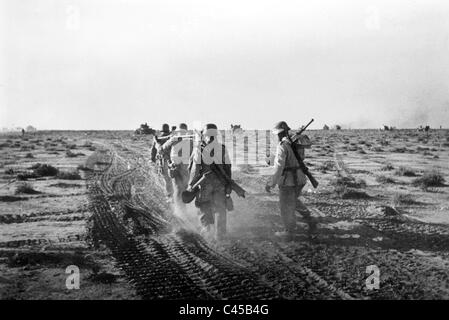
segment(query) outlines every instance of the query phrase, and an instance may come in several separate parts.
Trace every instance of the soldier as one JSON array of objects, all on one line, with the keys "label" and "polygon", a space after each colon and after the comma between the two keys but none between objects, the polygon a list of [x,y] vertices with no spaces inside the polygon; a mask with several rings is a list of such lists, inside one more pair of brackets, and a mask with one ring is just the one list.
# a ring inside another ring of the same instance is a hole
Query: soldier
[{"label": "soldier", "polygon": [[[215,170],[211,169],[211,164],[215,164],[217,169],[222,169],[231,178],[231,164],[228,153],[224,145],[218,142],[216,139],[218,132],[216,124],[207,124],[201,133],[203,140],[194,150],[191,157],[189,166],[190,174],[188,189],[190,191],[197,181],[205,174],[208,174],[201,186],[199,193],[196,198],[195,205],[199,208],[200,214],[200,221],[203,227],[202,232],[209,234],[215,224],[215,237],[218,241],[226,235],[226,224],[227,218],[226,214],[227,206],[230,202],[231,186],[224,182],[224,181]],[[217,213],[217,218],[214,217]]]},{"label": "soldier", "polygon": [[189,160],[193,150],[193,138],[185,138],[179,137],[188,133],[188,126],[184,123],[179,124],[179,130],[175,131],[173,136],[164,143],[161,148],[162,152],[170,155],[169,172],[174,189],[173,197],[175,202],[178,206],[184,207],[185,205],[182,201],[181,195],[187,188],[189,177],[189,172],[188,168],[189,164]]},{"label": "soldier", "polygon": [[170,128],[168,124],[163,124],[160,136],[155,139],[156,141],[152,148],[157,150],[156,155],[154,158],[154,162],[158,161],[159,170],[162,175],[165,182],[166,194],[169,200],[172,199],[173,193],[173,187],[171,179],[169,175],[169,171],[168,167],[169,161],[169,154],[168,154],[162,150],[162,144],[166,141],[158,138],[165,137],[170,135]]},{"label": "soldier", "polygon": [[265,186],[268,193],[277,183],[279,187],[279,197],[281,216],[285,229],[283,232],[276,232],[275,235],[280,236],[286,236],[290,239],[296,233],[296,219],[295,210],[299,212],[307,222],[309,226],[309,232],[312,233],[316,231],[316,221],[311,217],[310,212],[304,204],[299,199],[301,192],[307,181],[305,175],[299,166],[299,163],[294,154],[290,140],[287,135],[290,129],[284,120],[276,124],[272,132],[278,136],[279,142],[274,161],[274,173]]}]

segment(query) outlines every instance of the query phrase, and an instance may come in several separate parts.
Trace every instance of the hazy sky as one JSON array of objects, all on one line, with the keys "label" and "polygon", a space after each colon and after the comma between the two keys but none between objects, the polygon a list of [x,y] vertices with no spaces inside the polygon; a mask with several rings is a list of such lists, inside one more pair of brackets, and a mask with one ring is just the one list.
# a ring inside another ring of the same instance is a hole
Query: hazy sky
[{"label": "hazy sky", "polygon": [[390,1],[265,1],[223,0],[219,1],[153,0],[0,0],[0,127],[33,125],[40,129],[135,129],[144,121],[157,128],[164,122],[175,124],[182,122],[216,122],[221,128],[236,122],[246,128],[269,128],[275,121],[285,119],[294,127],[315,117],[315,128],[339,123],[356,127],[379,127],[383,124],[412,127],[422,124],[449,127],[449,0]]}]

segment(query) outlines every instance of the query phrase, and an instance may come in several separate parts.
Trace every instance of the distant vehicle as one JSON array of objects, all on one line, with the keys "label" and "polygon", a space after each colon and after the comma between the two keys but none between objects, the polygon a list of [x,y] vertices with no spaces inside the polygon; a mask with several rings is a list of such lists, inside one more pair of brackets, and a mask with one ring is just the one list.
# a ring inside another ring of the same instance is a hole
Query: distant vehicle
[{"label": "distant vehicle", "polygon": [[391,126],[383,125],[383,129],[380,129],[386,131],[391,131],[395,130],[395,127]]},{"label": "distant vehicle", "polygon": [[326,123],[323,127],[323,130],[329,130],[330,129],[328,125],[327,127]]},{"label": "distant vehicle", "polygon": [[232,125],[231,123],[231,130],[233,134],[238,133],[239,133],[243,132],[243,128],[242,130],[241,125]]},{"label": "distant vehicle", "polygon": [[135,130],[135,134],[140,135],[154,135],[156,132],[156,130],[150,127],[149,127],[147,123],[143,124],[141,124],[140,128],[139,128]]},{"label": "distant vehicle", "polygon": [[30,125],[26,127],[26,132],[36,132],[37,130],[36,128]]},{"label": "distant vehicle", "polygon": [[339,125],[335,125],[335,129],[337,130],[341,130],[341,126]]},{"label": "distant vehicle", "polygon": [[428,125],[427,124],[424,128],[421,124],[420,127],[419,126],[418,131],[423,131],[428,132],[430,130],[430,126]]}]

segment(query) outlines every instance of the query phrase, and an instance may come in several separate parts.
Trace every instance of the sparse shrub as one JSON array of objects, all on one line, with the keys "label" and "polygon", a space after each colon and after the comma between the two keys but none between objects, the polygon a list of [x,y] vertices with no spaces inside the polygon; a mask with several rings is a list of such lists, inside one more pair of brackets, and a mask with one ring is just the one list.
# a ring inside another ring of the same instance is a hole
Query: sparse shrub
[{"label": "sparse shrub", "polygon": [[75,152],[74,154],[70,149],[66,151],[66,157],[70,157],[68,158],[72,157],[76,157],[77,156]]},{"label": "sparse shrub", "polygon": [[377,146],[373,147],[370,149],[375,152],[383,152],[384,151],[381,147]]},{"label": "sparse shrub", "polygon": [[66,146],[68,147],[66,148],[71,149],[76,149],[77,148],[76,144],[71,144]]},{"label": "sparse shrub", "polygon": [[392,178],[387,176],[381,175],[379,176],[377,176],[376,179],[377,182],[383,184],[393,184],[397,182]]},{"label": "sparse shrub", "polygon": [[21,174],[17,174],[16,179],[17,177],[17,180],[21,181],[25,181],[29,179],[33,179],[38,178],[38,177],[39,176],[34,173],[19,173]]},{"label": "sparse shrub", "polygon": [[412,184],[415,186],[420,187],[423,189],[426,189],[430,187],[439,187],[444,186],[445,180],[442,174],[439,172],[435,170],[430,170],[432,171],[425,172],[422,176],[415,179]]},{"label": "sparse shrub", "polygon": [[404,153],[408,150],[404,147],[397,147],[393,149],[392,152],[400,153]]},{"label": "sparse shrub", "polygon": [[366,187],[366,182],[362,179],[356,179],[352,177],[348,176],[346,177],[339,175],[330,183],[336,188],[340,187],[357,188],[362,188]]},{"label": "sparse shrub", "polygon": [[35,190],[30,183],[21,183],[16,187],[15,192],[15,194],[37,194],[41,192]]},{"label": "sparse shrub", "polygon": [[38,164],[35,165],[31,167],[36,175],[40,177],[49,176],[55,176],[57,175],[59,170],[51,165],[43,164],[38,163]]},{"label": "sparse shrub", "polygon": [[332,161],[325,161],[318,169],[322,172],[330,171],[335,169],[335,163]]},{"label": "sparse shrub", "polygon": [[16,174],[15,173],[15,172],[13,168],[9,168],[5,170],[4,173],[10,175]]},{"label": "sparse shrub", "polygon": [[82,188],[82,185],[74,183],[70,183],[60,182],[58,183],[57,183],[49,185],[49,187],[66,188]]},{"label": "sparse shrub", "polygon": [[394,195],[393,200],[394,205],[410,205],[417,204],[418,202],[414,200],[413,196],[409,194],[399,194],[399,193]]},{"label": "sparse shrub", "polygon": [[401,166],[395,171],[395,175],[402,176],[413,177],[417,176],[416,172],[413,169]]},{"label": "sparse shrub", "polygon": [[66,152],[66,156],[70,158],[71,157],[84,156],[86,155],[80,152],[78,153],[74,153],[70,150],[67,150]]},{"label": "sparse shrub", "polygon": [[385,164],[385,165],[381,167],[381,171],[390,171],[394,169],[393,165],[389,163]]},{"label": "sparse shrub", "polygon": [[82,179],[78,172],[76,171],[69,171],[71,172],[65,171],[59,171],[57,175],[56,174],[56,178],[64,180],[80,180]]},{"label": "sparse shrub", "polygon": [[360,154],[366,154],[366,151],[364,149],[360,148],[358,150],[359,155]]},{"label": "sparse shrub", "polygon": [[358,190],[344,186],[339,186],[335,188],[336,193],[338,194],[340,198],[345,199],[367,199],[372,198],[366,192]]},{"label": "sparse shrub", "polygon": [[33,154],[31,153],[27,153],[25,156],[25,158],[34,158]]}]

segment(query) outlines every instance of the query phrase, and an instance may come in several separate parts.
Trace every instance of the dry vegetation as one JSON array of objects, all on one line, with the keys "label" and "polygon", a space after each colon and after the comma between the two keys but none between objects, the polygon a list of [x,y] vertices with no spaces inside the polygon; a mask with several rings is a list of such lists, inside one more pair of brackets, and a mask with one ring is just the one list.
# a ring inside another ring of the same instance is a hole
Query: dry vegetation
[{"label": "dry vegetation", "polygon": [[[0,284],[0,299],[30,299],[154,298],[152,291],[167,287],[161,296],[172,297],[179,293],[191,298],[194,294],[180,284],[174,291],[168,280],[181,275],[191,278],[199,286],[212,286],[207,291],[214,297],[226,295],[225,289],[231,282],[249,296],[255,293],[255,281],[259,278],[273,296],[294,299],[330,299],[350,297],[362,299],[434,299],[449,298],[449,249],[448,211],[449,189],[446,184],[449,171],[449,131],[435,131],[427,134],[410,131],[362,131],[330,130],[308,132],[314,145],[306,153],[306,162],[321,185],[314,191],[309,184],[304,188],[302,199],[320,221],[316,238],[308,238],[306,223],[299,217],[298,238],[291,242],[283,242],[272,234],[283,229],[275,192],[266,195],[263,187],[271,169],[264,164],[265,151],[260,146],[261,164],[246,164],[234,166],[234,177],[250,194],[246,199],[234,198],[235,211],[228,216],[229,238],[220,245],[198,242],[196,234],[182,231],[145,236],[154,224],[154,214],[166,203],[154,198],[160,191],[160,182],[150,175],[153,169],[148,163],[149,147],[144,137],[134,137],[128,132],[44,132],[23,138],[19,136],[4,136],[0,141],[0,272],[7,281]],[[88,289],[76,291],[64,290],[65,266],[77,264],[86,276],[83,283]],[[116,241],[133,241],[139,250],[123,257],[103,239],[123,228],[128,233]],[[366,265],[377,264],[382,271],[381,290],[369,291],[364,288]],[[219,252],[250,267],[243,270],[224,262]],[[148,277],[145,287],[139,284],[140,279],[125,264],[129,263]],[[94,212],[105,228],[103,235],[91,225]],[[213,274],[201,273],[194,261],[202,261],[205,268],[218,271]],[[90,246],[96,236],[100,240],[97,249]],[[184,261],[173,259],[166,262],[167,257],[189,257]],[[155,260],[160,268],[149,268]],[[172,221],[173,215],[168,211],[164,212]],[[238,280],[243,273],[245,280]]]}]

